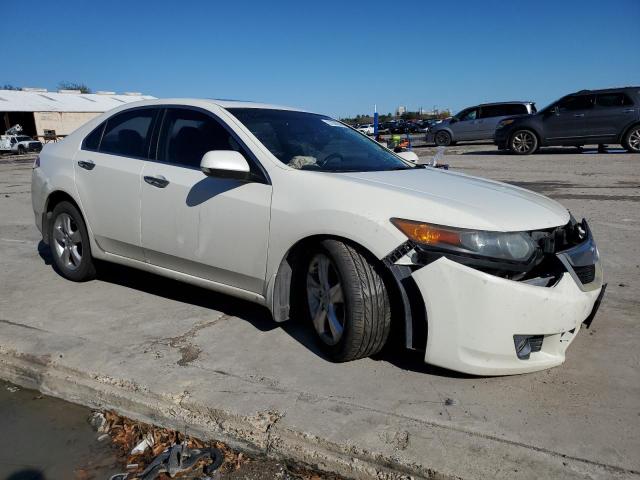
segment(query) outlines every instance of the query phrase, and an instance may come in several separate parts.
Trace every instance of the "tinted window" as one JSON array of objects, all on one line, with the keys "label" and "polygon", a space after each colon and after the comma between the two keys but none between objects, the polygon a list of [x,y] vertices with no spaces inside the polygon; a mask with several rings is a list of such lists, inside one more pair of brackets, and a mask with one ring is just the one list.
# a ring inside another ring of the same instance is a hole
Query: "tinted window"
[{"label": "tinted window", "polygon": [[132,157],[139,157],[146,158],[148,153],[148,147],[150,140],[151,128],[156,109],[133,109],[135,110],[126,111],[111,117],[107,122],[100,146],[100,152]]},{"label": "tinted window", "polygon": [[523,104],[506,104],[502,105],[493,105],[485,106],[481,107],[481,118],[486,118],[502,116],[506,116],[526,114],[528,113],[526,106]]},{"label": "tinted window", "polygon": [[626,94],[622,93],[611,93],[609,94],[598,94],[596,101],[597,105],[604,107],[613,107],[631,105],[633,104],[630,98]]},{"label": "tinted window", "polygon": [[163,123],[160,142],[157,154],[157,160],[199,168],[202,158],[206,152],[216,150],[233,150],[242,153],[251,165],[252,163],[243,149],[227,129],[211,116],[199,111],[186,109],[167,109]]},{"label": "tinted window", "polygon": [[566,110],[580,110],[592,108],[594,103],[594,95],[578,95],[566,97],[559,102],[558,106],[561,111]]},{"label": "tinted window", "polygon": [[105,123],[102,123],[89,134],[84,140],[82,144],[82,149],[85,150],[97,151],[99,147],[102,134],[104,129]]},{"label": "tinted window", "polygon": [[464,111],[459,115],[458,119],[461,121],[471,120],[475,120],[477,116],[477,109],[469,109],[471,110]]}]

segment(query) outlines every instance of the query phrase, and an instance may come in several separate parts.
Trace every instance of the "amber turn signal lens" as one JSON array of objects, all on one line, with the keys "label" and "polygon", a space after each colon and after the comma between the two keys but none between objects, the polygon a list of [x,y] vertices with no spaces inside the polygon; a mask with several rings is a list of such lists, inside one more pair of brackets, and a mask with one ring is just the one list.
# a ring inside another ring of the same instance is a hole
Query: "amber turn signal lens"
[{"label": "amber turn signal lens", "polygon": [[459,246],[461,242],[459,233],[448,229],[424,223],[395,218],[391,218],[391,222],[410,239],[416,242],[427,245],[445,244]]}]

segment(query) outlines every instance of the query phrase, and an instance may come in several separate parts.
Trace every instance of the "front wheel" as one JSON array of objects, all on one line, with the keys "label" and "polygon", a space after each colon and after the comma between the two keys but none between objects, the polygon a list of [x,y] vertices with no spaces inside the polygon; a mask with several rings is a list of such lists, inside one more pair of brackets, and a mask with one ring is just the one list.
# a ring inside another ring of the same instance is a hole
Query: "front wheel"
[{"label": "front wheel", "polygon": [[18,153],[19,155],[23,155],[26,154],[26,148],[24,146],[20,145],[18,147]]},{"label": "front wheel", "polygon": [[335,240],[325,240],[311,254],[306,265],[306,298],[308,317],[315,331],[319,346],[333,361],[343,362],[371,356],[383,348],[388,338],[391,322],[391,314],[389,297],[383,280],[373,263],[352,246]]},{"label": "front wheel", "polygon": [[63,201],[56,205],[53,210],[50,224],[49,239],[55,268],[61,275],[70,280],[79,282],[94,279],[96,272],[91,253],[88,232],[82,216],[76,207],[69,202]]},{"label": "front wheel", "polygon": [[623,147],[628,151],[632,153],[640,153],[640,125],[636,125],[630,129],[625,136],[622,143]]},{"label": "front wheel", "polygon": [[519,155],[528,155],[534,153],[538,147],[538,140],[536,135],[532,132],[528,130],[521,130],[516,132],[512,135],[509,147],[512,152]]},{"label": "front wheel", "polygon": [[437,146],[448,146],[452,144],[452,140],[451,136],[448,132],[444,131],[438,131],[435,135],[434,141]]}]

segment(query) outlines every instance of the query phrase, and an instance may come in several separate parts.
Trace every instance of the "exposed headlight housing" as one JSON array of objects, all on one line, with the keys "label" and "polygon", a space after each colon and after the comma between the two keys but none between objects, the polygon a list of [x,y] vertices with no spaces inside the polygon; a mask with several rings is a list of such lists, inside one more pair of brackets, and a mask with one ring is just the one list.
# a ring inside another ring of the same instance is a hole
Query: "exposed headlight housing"
[{"label": "exposed headlight housing", "polygon": [[465,254],[513,262],[529,262],[538,249],[538,245],[527,232],[499,232],[465,229],[431,224],[396,218],[389,220],[411,240],[420,245],[451,251],[458,254]]}]

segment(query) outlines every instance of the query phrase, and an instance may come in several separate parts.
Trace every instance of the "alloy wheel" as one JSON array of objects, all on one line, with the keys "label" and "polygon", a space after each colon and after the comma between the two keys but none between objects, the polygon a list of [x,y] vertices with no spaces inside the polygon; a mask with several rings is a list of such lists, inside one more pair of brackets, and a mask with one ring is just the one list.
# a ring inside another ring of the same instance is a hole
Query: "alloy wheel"
[{"label": "alloy wheel", "polygon": [[310,262],[306,280],[308,305],[314,327],[323,342],[329,345],[336,345],[342,337],[344,332],[346,313],[344,301],[344,295],[339,275],[328,255],[321,253],[314,256]]},{"label": "alloy wheel", "polygon": [[66,213],[62,213],[55,218],[53,229],[53,245],[55,253],[58,257],[65,268],[69,270],[75,270],[79,268],[82,260],[83,247],[81,234],[77,225],[71,216]]},{"label": "alloy wheel", "polygon": [[532,134],[526,131],[522,131],[517,133],[513,138],[512,142],[512,146],[515,151],[519,153],[526,153],[532,150],[534,146],[536,141]]},{"label": "alloy wheel", "polygon": [[629,147],[635,151],[640,152],[640,128],[636,128],[629,134],[628,141]]},{"label": "alloy wheel", "polygon": [[438,132],[435,139],[435,143],[440,146],[445,146],[449,145],[450,141],[449,135],[445,132]]}]

